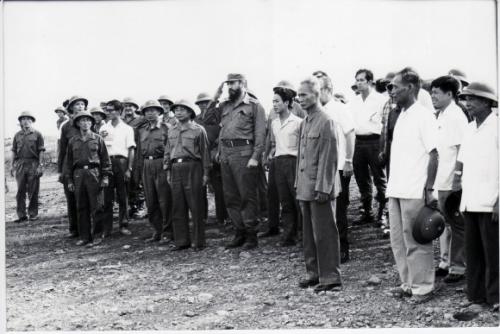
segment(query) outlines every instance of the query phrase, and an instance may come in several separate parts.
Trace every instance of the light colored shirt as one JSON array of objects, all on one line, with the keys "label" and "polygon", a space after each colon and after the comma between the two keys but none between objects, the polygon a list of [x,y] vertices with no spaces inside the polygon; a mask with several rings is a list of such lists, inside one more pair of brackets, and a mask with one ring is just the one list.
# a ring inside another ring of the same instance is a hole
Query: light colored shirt
[{"label": "light colored shirt", "polygon": [[380,134],[382,127],[382,116],[383,108],[387,98],[373,90],[372,90],[364,101],[363,100],[360,94],[356,96],[350,104],[350,108],[355,122],[355,131],[356,135],[363,135]]},{"label": "light colored shirt", "polygon": [[336,100],[332,99],[328,103],[324,105],[324,110],[327,115],[332,118],[335,124],[338,137],[338,169],[343,171],[346,157],[346,135],[355,129],[355,125],[354,120],[351,113],[345,104]]},{"label": "light colored shirt", "polygon": [[468,122],[461,108],[456,103],[452,101],[446,109],[439,113],[437,120],[438,132],[438,137],[437,148],[439,156],[439,161],[434,188],[441,191],[451,191],[454,173],[458,152],[458,147],[462,142],[463,136],[467,127]]},{"label": "light colored shirt", "polygon": [[409,108],[401,112],[394,128],[393,139],[391,146],[390,174],[386,192],[387,197],[410,199],[422,199],[427,178],[427,171],[429,159],[429,153],[437,147],[437,123],[434,115],[418,102],[416,102]]},{"label": "light colored shirt", "polygon": [[418,102],[424,106],[425,108],[434,113],[436,111],[435,110],[432,103],[432,99],[430,95],[426,90],[422,89],[420,89],[417,96],[417,102]]},{"label": "light colored shirt", "polygon": [[300,130],[300,126],[302,119],[296,116],[292,113],[290,113],[289,117],[282,123],[279,117],[274,119],[271,124],[272,133],[271,139],[275,144],[275,156],[290,155],[297,156],[298,150],[299,134]]},{"label": "light colored shirt", "polygon": [[496,200],[499,194],[499,157],[498,134],[498,117],[493,111],[478,128],[475,120],[469,123],[465,132],[458,156],[458,160],[463,163],[462,187],[462,193],[460,210],[470,212],[492,212]]},{"label": "light colored shirt", "polygon": [[119,118],[117,125],[115,126],[112,125],[112,120],[102,125],[99,131],[99,133],[103,138],[110,156],[115,155],[120,155],[124,157],[128,158],[128,152],[129,148],[136,147],[134,136],[134,131],[132,127],[128,125]]}]

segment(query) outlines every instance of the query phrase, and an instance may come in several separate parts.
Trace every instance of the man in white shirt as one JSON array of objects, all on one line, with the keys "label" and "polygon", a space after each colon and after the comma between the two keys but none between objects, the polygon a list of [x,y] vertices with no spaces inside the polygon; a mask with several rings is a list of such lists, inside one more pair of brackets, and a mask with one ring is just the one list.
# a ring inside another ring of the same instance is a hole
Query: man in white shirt
[{"label": "man in white shirt", "polygon": [[390,173],[386,194],[389,199],[390,238],[397,269],[402,283],[400,287],[392,291],[394,295],[400,298],[407,296],[411,296],[410,302],[415,304],[424,302],[432,298],[434,287],[433,248],[432,242],[423,245],[416,242],[412,234],[412,229],[418,214],[424,205],[435,206],[436,202],[432,195],[438,162],[437,145],[437,129],[435,117],[423,106],[417,102],[417,95],[420,88],[420,79],[417,73],[405,70],[398,73],[387,87],[392,99],[402,109],[395,126],[391,148]]},{"label": "man in white shirt", "polygon": [[119,207],[119,230],[122,235],[132,235],[128,228],[127,201],[128,197],[127,190],[127,182],[130,180],[134,161],[134,156],[136,144],[134,138],[134,132],[133,128],[125,123],[121,118],[123,107],[122,103],[117,100],[107,102],[106,108],[110,121],[104,124],[100,129],[99,133],[103,138],[105,142],[111,162],[113,175],[110,178],[110,185],[105,189],[104,200],[104,205],[100,219],[103,231],[103,238],[110,235],[112,231],[114,194],[116,189],[117,200]]},{"label": "man in white shirt", "polygon": [[453,177],[458,153],[468,121],[464,113],[455,102],[460,86],[459,81],[450,76],[442,76],[432,81],[430,88],[433,105],[437,113],[438,137],[437,149],[439,156],[439,164],[434,188],[438,191],[438,199],[439,207],[445,219],[445,229],[440,238],[440,262],[436,271],[437,276],[448,274],[444,279],[444,283],[455,283],[464,278],[465,270],[464,235],[463,219],[447,215],[445,208],[445,202],[451,193]]},{"label": "man in white shirt", "polygon": [[[382,116],[383,108],[387,98],[375,91],[373,87],[373,74],[370,70],[364,69],[360,69],[355,74],[357,89],[360,94],[355,97],[350,104],[350,108],[355,122],[355,129],[356,139],[353,160],[354,175],[360,191],[364,213],[360,223],[369,223],[373,221],[372,208],[372,184],[376,184],[377,192],[376,198],[379,204],[377,216],[377,222],[381,224],[386,202],[385,189],[386,191],[386,179],[385,172],[378,159],[379,151],[379,143],[382,127]],[[373,183],[371,179],[371,174],[373,177]]]},{"label": "man in white shirt", "polygon": [[295,245],[297,233],[297,227],[299,216],[299,207],[296,199],[295,182],[297,154],[298,148],[300,126],[302,119],[292,113],[293,104],[293,100],[296,95],[296,91],[291,84],[274,87],[273,106],[273,110],[278,116],[271,123],[270,135],[271,149],[274,153],[273,161],[275,174],[274,176],[281,208],[281,215],[283,223],[283,233],[279,245],[283,247]]},{"label": "man in white shirt", "polygon": [[333,98],[333,86],[328,76],[324,76],[319,78],[321,86],[320,97],[320,101],[323,106],[325,112],[335,123],[338,136],[338,168],[341,184],[341,190],[336,202],[336,220],[339,232],[341,257],[341,263],[346,263],[349,259],[349,250],[348,231],[347,210],[349,203],[349,186],[353,170],[353,160],[355,140],[355,127],[352,115],[343,103]]},{"label": "man in white shirt", "polygon": [[467,268],[466,273],[468,298],[472,303],[481,304],[485,302],[493,307],[498,313],[499,293],[499,227],[498,223],[499,207],[499,158],[498,135],[498,117],[492,110],[498,102],[495,92],[488,86],[484,84],[471,82],[463,91],[461,95],[466,98],[466,107],[469,113],[475,120],[468,125],[465,133],[457,160],[453,185],[454,190],[462,189],[460,209],[464,213],[465,223],[465,249]]}]

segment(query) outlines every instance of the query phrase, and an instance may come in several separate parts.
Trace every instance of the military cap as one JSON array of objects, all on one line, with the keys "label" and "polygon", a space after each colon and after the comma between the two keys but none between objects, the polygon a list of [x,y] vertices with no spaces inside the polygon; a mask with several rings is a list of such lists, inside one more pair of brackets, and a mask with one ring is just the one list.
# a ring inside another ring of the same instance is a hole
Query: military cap
[{"label": "military cap", "polygon": [[54,111],[55,113],[60,112],[64,112],[62,113],[67,114],[67,111],[65,107],[61,106],[60,106],[56,108],[55,109]]},{"label": "military cap", "polygon": [[229,73],[227,76],[226,82],[239,81],[246,82],[246,79],[244,75],[243,74],[235,73]]},{"label": "military cap", "polygon": [[491,87],[486,84],[477,82],[471,82],[468,86],[463,89],[459,96],[461,97],[468,96],[475,96],[487,99],[492,101],[493,103],[493,107],[497,107],[498,106],[498,102],[497,97],[495,92]]},{"label": "military cap", "polygon": [[147,100],[144,105],[142,105],[141,109],[141,113],[144,115],[145,110],[149,108],[157,109],[161,115],[165,112],[163,107],[161,105],[157,100]]},{"label": "military cap", "polygon": [[95,119],[90,112],[86,111],[81,111],[80,113],[79,111],[73,119],[73,125],[78,129],[79,129],[78,122],[78,120],[84,117],[87,117],[91,119],[93,126],[95,123]]},{"label": "military cap", "polygon": [[90,114],[101,114],[104,119],[108,118],[107,117],[107,114],[99,107],[94,107],[90,109]]},{"label": "military cap", "polygon": [[286,80],[280,80],[273,88],[273,90],[277,88],[280,88],[289,90],[293,92],[295,97],[297,95],[297,91],[291,82],[290,82]]},{"label": "military cap", "polygon": [[211,95],[205,92],[201,92],[203,93],[198,94],[197,99],[196,98],[195,104],[197,104],[201,102],[207,101],[211,101],[212,100]]},{"label": "military cap", "polygon": [[465,73],[457,69],[451,69],[448,73],[448,75],[452,76],[461,81],[464,87],[465,86],[469,85],[469,82],[466,77]]},{"label": "military cap", "polygon": [[139,109],[139,105],[138,104],[134,99],[130,97],[127,97],[123,99],[122,104],[130,104],[134,105],[137,109]]},{"label": "military cap", "polygon": [[88,101],[87,99],[80,96],[75,96],[71,97],[68,103],[67,109],[70,113],[72,105],[78,101],[83,101],[85,105],[85,107],[86,109],[88,105]]},{"label": "military cap", "polygon": [[176,101],[171,107],[171,108],[173,111],[175,107],[180,106],[184,107],[191,111],[191,117],[193,120],[196,116],[197,114],[196,110],[199,108],[195,108],[195,107],[189,100],[185,99],[183,99]]},{"label": "military cap", "polygon": [[318,75],[321,77],[328,77],[328,74],[325,72],[321,70],[316,70],[318,71],[313,72],[313,76],[318,77]]},{"label": "military cap", "polygon": [[33,116],[31,112],[27,111],[23,111],[18,118],[18,119],[20,122],[22,118],[26,117],[31,118],[34,123],[36,120],[34,116]]},{"label": "military cap", "polygon": [[172,99],[167,95],[161,95],[158,99],[159,103],[161,101],[167,101],[171,103],[172,104],[174,103]]}]

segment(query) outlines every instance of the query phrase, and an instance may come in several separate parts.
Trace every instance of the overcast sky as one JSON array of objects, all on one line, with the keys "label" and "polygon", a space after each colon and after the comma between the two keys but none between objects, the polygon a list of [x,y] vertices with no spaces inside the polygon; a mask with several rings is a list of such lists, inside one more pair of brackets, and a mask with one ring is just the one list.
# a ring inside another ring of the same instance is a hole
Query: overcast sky
[{"label": "overcast sky", "polygon": [[335,90],[349,94],[355,71],[360,68],[372,68],[377,78],[409,65],[415,68],[425,80],[446,74],[450,68],[460,68],[472,80],[484,81],[496,87],[495,1],[393,1],[231,0],[173,0],[169,1],[4,2],[5,90],[5,138],[18,131],[17,117],[22,110],[31,110],[37,118],[36,127],[47,135],[56,134],[56,116],[53,110],[65,99],[76,94],[86,96],[92,107],[101,101],[132,96],[141,103],[165,93],[177,99],[186,97],[192,99],[201,91],[213,93],[228,72],[241,72],[247,76],[249,84],[267,110],[271,104],[273,85],[280,80],[289,79],[295,84],[318,68],[324,70],[333,78]]}]

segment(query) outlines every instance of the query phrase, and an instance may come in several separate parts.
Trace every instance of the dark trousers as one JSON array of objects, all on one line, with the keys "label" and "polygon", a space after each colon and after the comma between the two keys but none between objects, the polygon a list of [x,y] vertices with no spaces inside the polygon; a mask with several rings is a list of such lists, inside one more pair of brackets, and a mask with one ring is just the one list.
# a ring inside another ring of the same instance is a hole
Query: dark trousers
[{"label": "dark trousers", "polygon": [[16,196],[17,208],[17,214],[19,218],[26,217],[26,195],[28,195],[29,204],[28,209],[29,216],[33,217],[38,215],[38,207],[39,187],[40,183],[39,178],[37,175],[37,169],[39,165],[38,161],[34,159],[20,159],[16,161],[15,170],[16,168],[15,176],[17,184],[17,192]]},{"label": "dark trousers", "polygon": [[339,237],[337,228],[334,217],[335,201],[329,201],[321,204],[315,201],[299,201],[301,209],[303,221],[303,244],[306,268],[308,279],[319,279],[320,284],[336,284],[341,283],[340,268],[340,260]]},{"label": "dark trousers", "polygon": [[[272,160],[271,164],[275,175],[275,182],[278,194],[279,200],[277,207],[281,206],[281,213],[283,224],[283,234],[282,239],[294,241],[297,234],[297,228],[300,211],[298,203],[296,199],[295,183],[296,163],[296,157],[290,156],[278,156]],[[270,176],[271,174],[271,167],[270,169]]]},{"label": "dark trousers", "polygon": [[135,162],[134,160],[132,174],[130,180],[126,183],[127,187],[128,201],[130,209],[132,214],[136,212],[143,207],[145,200],[144,190],[142,184],[142,173],[140,160],[136,154]]},{"label": "dark trousers", "polygon": [[220,164],[214,162],[211,171],[210,169],[209,176],[210,182],[212,186],[214,193],[216,216],[217,222],[222,223],[228,216],[225,204],[221,172]]},{"label": "dark trousers", "polygon": [[355,148],[353,159],[353,168],[355,179],[361,195],[361,201],[365,207],[371,207],[372,199],[372,182],[370,174],[373,175],[373,182],[377,190],[376,200],[380,203],[385,205],[386,176],[383,168],[379,162],[378,158],[379,152],[379,139],[367,140],[360,140],[358,136],[356,139]]},{"label": "dark trousers", "polygon": [[237,234],[252,233],[256,233],[258,206],[258,197],[259,167],[248,168],[247,165],[253,151],[252,146],[232,147],[223,147],[221,153],[221,168],[224,193],[224,197],[228,213],[234,225]]},{"label": "dark trousers", "polygon": [[147,160],[144,160],[144,165],[142,178],[145,194],[148,213],[148,218],[155,231],[155,236],[159,238],[163,232],[168,236],[172,236],[172,195],[170,186],[167,179],[167,172],[163,168],[163,159]]},{"label": "dark trousers", "polygon": [[79,234],[77,208],[76,197],[74,192],[69,191],[68,187],[68,183],[65,177],[63,183],[65,198],[66,196],[67,212],[69,226],[69,230],[71,234]]},{"label": "dark trousers", "polygon": [[276,178],[276,168],[275,159],[273,159],[269,162],[268,181],[267,192],[268,226],[269,230],[279,230],[280,212],[280,202],[279,191]]},{"label": "dark trousers", "polygon": [[350,201],[349,200],[349,187],[351,176],[344,176],[342,170],[340,170],[341,192],[337,198],[336,205],[336,220],[339,233],[340,243],[340,248],[342,252],[349,252],[348,228],[347,211]]},{"label": "dark trousers", "polygon": [[[273,210],[268,205],[268,182],[266,177],[265,170],[263,165],[259,164],[257,168],[258,170],[258,218],[262,220],[268,217],[271,219],[271,214],[269,210]],[[279,211],[278,213],[278,220],[279,218]]]},{"label": "dark trousers", "polygon": [[485,301],[491,305],[499,302],[499,229],[498,222],[492,223],[492,213],[464,212],[465,224],[465,248],[467,271],[466,269],[467,287],[467,294],[470,301],[479,302]]},{"label": "dark trousers", "polygon": [[205,222],[204,218],[205,208],[205,204],[203,192],[204,188],[202,184],[203,173],[201,161],[189,161],[181,163],[174,163],[172,166],[172,193],[176,195],[173,198],[173,220],[172,218],[174,238],[176,246],[191,246],[191,241],[189,227],[189,220],[188,209],[191,213],[193,228],[192,238],[194,247],[201,247],[205,246]]},{"label": "dark trousers", "polygon": [[76,199],[76,203],[78,222],[78,230],[80,239],[88,242],[92,240],[92,221],[95,221],[95,216],[98,205],[98,198],[103,194],[99,194],[101,190],[99,185],[100,181],[100,176],[99,169],[95,168],[91,169],[75,169],[73,174],[75,190],[74,194]]}]

